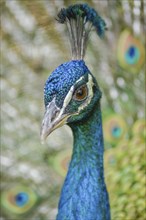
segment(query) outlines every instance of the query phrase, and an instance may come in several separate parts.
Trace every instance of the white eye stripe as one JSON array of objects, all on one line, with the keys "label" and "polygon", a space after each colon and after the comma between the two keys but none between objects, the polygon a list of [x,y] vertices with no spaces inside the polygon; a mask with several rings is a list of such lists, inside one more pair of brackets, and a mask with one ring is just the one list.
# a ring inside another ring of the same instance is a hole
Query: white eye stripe
[{"label": "white eye stripe", "polygon": [[80,77],[76,82],[76,84],[81,81],[84,77],[84,76]]},{"label": "white eye stripe", "polygon": [[89,74],[88,75],[88,80],[87,85],[89,93],[89,96],[93,97],[93,88],[94,84],[92,76]]}]

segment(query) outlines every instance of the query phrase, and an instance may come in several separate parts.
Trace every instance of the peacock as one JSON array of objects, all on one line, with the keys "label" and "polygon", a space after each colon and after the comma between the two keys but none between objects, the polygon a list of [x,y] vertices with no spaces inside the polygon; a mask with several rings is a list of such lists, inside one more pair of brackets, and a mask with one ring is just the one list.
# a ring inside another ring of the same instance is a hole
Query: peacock
[{"label": "peacock", "polygon": [[98,84],[95,78],[90,71],[83,60],[86,52],[87,44],[91,31],[95,30],[97,34],[101,39],[104,35],[107,28],[105,22],[94,9],[85,4],[74,4],[65,9],[66,8],[61,9],[57,16],[57,20],[59,23],[66,24],[69,34],[72,56],[72,60],[62,64],[53,71],[47,80],[44,87],[44,94],[45,112],[41,129],[41,140],[44,141],[51,132],[65,124],[67,124],[72,130],[74,139],[73,150],[71,160],[61,193],[56,220],[110,220],[110,208],[108,194],[104,178],[104,168],[103,164],[104,144],[102,126],[102,118],[100,105],[100,101],[102,94]]}]

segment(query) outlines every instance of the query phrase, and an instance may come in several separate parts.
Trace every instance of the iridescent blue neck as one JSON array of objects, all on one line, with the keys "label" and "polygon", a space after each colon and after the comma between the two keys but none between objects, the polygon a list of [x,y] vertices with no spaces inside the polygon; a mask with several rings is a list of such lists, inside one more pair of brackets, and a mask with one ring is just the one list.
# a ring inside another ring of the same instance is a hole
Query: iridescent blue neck
[{"label": "iridescent blue neck", "polygon": [[105,185],[104,181],[103,164],[103,139],[102,128],[101,113],[99,103],[88,118],[82,122],[75,124],[70,125],[73,132],[74,140],[74,145],[72,159],[69,168],[67,176],[65,180],[61,195],[59,206],[59,212],[58,210],[57,220],[64,220],[62,219],[70,220],[74,220],[78,219],[83,220],[110,220],[110,214],[108,196]]}]

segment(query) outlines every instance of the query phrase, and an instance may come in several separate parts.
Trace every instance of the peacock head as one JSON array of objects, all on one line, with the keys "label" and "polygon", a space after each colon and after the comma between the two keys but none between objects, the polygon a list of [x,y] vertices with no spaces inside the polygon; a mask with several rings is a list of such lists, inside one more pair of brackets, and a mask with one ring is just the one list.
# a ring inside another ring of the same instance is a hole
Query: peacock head
[{"label": "peacock head", "polygon": [[84,60],[72,60],[72,61],[62,64],[57,68],[52,73],[47,80],[45,84],[44,91],[44,99],[46,111],[45,110],[44,118],[42,123],[41,134],[42,141],[46,139],[46,138],[51,132],[57,128],[63,126],[61,125],[68,124],[78,122],[83,120],[88,117],[88,116],[94,107],[97,102],[99,102],[101,96],[101,92],[96,81],[96,80],[89,70],[85,64]]},{"label": "peacock head", "polygon": [[77,122],[81,121],[87,117],[101,97],[101,93],[99,88],[95,79],[85,64],[83,60],[85,53],[90,32],[94,29],[99,37],[103,37],[106,29],[106,25],[104,21],[94,9],[89,7],[87,4],[76,4],[68,7],[67,9],[63,8],[58,14],[57,20],[61,23],[65,23],[67,25],[71,47],[72,55],[72,60],[59,66],[51,74],[46,82],[44,90],[44,98],[46,111],[44,117],[42,124],[41,133],[41,137],[43,141],[47,136],[54,130],[64,124],[68,124]]}]

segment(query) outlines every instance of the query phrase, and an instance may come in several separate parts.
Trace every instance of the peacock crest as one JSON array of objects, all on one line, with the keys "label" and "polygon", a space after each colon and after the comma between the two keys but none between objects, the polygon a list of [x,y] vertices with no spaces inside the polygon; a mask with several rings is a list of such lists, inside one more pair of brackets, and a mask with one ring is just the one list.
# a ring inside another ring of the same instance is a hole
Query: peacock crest
[{"label": "peacock crest", "polygon": [[75,4],[77,5],[72,5],[67,8],[68,9],[63,8],[58,14],[57,20],[59,23],[66,24],[69,33],[70,45],[71,43],[72,59],[75,60],[79,60],[84,58],[87,45],[89,37],[90,31],[95,30],[98,36],[102,38],[104,35],[106,29],[106,24],[105,22],[93,8],[91,8],[86,4]]}]

